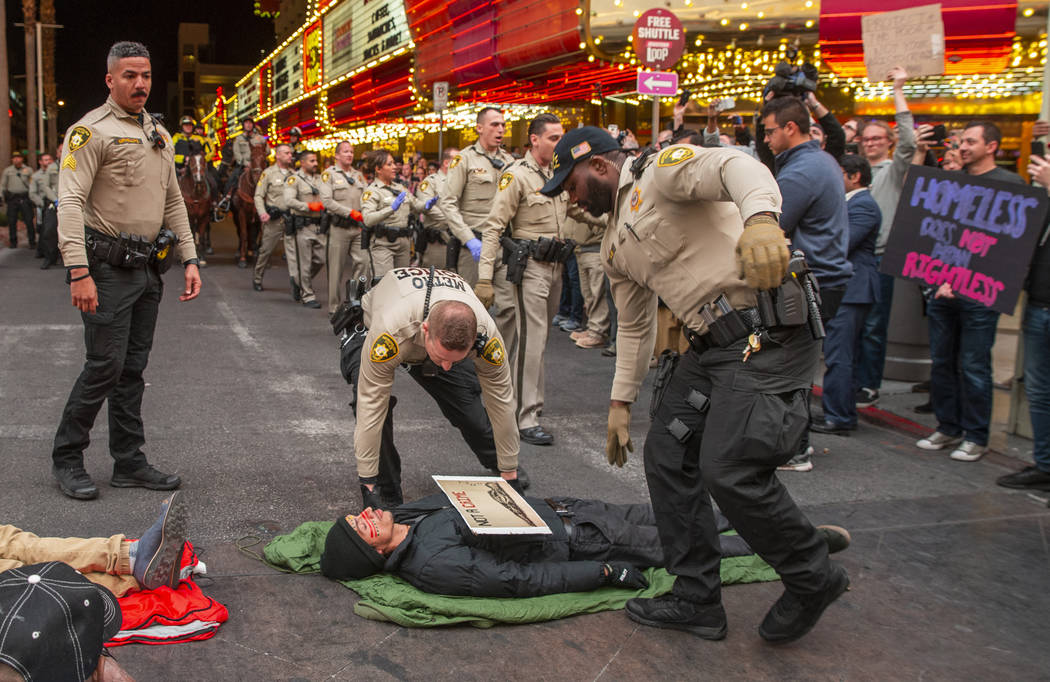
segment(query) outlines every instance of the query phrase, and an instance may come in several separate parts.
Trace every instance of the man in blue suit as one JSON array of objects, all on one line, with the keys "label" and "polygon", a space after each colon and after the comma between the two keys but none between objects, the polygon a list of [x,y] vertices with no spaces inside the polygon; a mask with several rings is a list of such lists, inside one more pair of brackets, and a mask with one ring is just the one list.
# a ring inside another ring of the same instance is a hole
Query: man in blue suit
[{"label": "man in blue suit", "polygon": [[845,186],[849,224],[849,241],[848,258],[853,266],[853,273],[836,314],[826,325],[824,348],[826,370],[823,383],[823,403],[824,417],[811,423],[811,431],[843,435],[856,428],[857,420],[855,397],[858,387],[854,378],[854,365],[858,352],[864,321],[871,307],[879,298],[878,266],[874,251],[882,216],[880,209],[868,190],[872,175],[869,162],[861,156],[847,154],[840,159]]}]

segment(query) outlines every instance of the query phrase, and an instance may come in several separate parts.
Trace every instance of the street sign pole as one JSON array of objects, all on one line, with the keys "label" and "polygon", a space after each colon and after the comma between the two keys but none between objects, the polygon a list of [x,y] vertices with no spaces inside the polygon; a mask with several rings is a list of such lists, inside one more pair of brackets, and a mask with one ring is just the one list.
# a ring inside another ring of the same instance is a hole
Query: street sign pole
[{"label": "street sign pole", "polygon": [[448,82],[441,81],[433,82],[433,102],[435,111],[439,114],[439,160],[443,152],[443,111],[447,106],[449,86]]},{"label": "street sign pole", "polygon": [[660,111],[660,101],[658,96],[654,95],[653,97],[652,112],[652,140],[651,144],[655,147],[657,143],[657,139],[659,131]]},{"label": "street sign pole", "polygon": [[441,159],[443,155],[443,112],[439,112],[439,143],[438,158]]}]

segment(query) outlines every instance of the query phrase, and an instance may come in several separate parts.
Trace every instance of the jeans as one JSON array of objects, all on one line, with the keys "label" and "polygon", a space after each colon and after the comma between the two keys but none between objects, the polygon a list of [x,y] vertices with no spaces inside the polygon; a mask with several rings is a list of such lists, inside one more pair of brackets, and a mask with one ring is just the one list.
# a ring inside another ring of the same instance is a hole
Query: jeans
[{"label": "jeans", "polygon": [[962,435],[966,440],[987,446],[992,406],[993,386],[992,381],[991,350],[995,340],[996,328],[1000,314],[982,305],[961,300],[963,299],[932,299],[927,308],[931,356],[931,381],[930,395],[940,432],[953,437]]},{"label": "jeans", "polygon": [[880,289],[879,300],[873,304],[866,318],[861,339],[860,352],[856,362],[856,375],[859,386],[877,390],[881,387],[887,349],[888,328],[894,289],[894,277],[879,272]]},{"label": "jeans", "polygon": [[1036,467],[1042,471],[1050,473],[1050,308],[1029,303],[1026,307],[1023,322],[1024,346],[1024,385],[1029,404],[1034,440],[1033,457]]},{"label": "jeans", "polygon": [[824,341],[824,350],[826,369],[824,376],[822,405],[825,419],[841,426],[857,426],[857,415],[855,395],[858,389],[855,377],[856,354],[860,344],[862,327],[872,304],[840,304],[835,316],[825,324],[827,336]]},{"label": "jeans", "polygon": [[583,321],[583,312],[584,302],[580,282],[578,266],[576,256],[572,255],[564,264],[561,296],[557,315],[573,320],[579,323]]}]

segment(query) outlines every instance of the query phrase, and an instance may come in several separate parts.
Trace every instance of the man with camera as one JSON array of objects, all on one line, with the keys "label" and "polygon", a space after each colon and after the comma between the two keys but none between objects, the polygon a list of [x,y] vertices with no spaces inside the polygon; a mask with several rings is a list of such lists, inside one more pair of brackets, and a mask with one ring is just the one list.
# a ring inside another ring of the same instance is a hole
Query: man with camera
[{"label": "man with camera", "polygon": [[759,302],[772,297],[809,310],[813,288],[788,274],[790,255],[778,219],[782,201],[775,180],[760,162],[736,150],[675,145],[632,161],[601,128],[585,127],[569,131],[556,146],[552,179],[541,190],[548,195],[566,191],[570,202],[596,216],[612,213],[601,252],[619,314],[616,369],[610,401],[606,449],[609,463],[623,466],[631,449],[630,414],[654,349],[658,298],[686,325],[690,348],[678,359],[651,404],[652,421],[644,446],[645,472],[667,569],[677,577],[672,593],[655,599],[635,599],[627,603],[627,616],[646,625],[684,630],[706,639],[725,638],[727,623],[721,600],[719,573],[720,550],[711,498],[746,542],[781,575],[786,591],[768,613],[758,632],[769,642],[791,642],[807,633],[850,583],[844,567],[830,562],[826,545],[776,477],[776,467],[796,453],[807,423],[809,393],[821,350],[806,319],[788,317]]},{"label": "man with camera", "polygon": [[118,42],[108,51],[106,83],[111,93],[104,105],[88,113],[67,131],[59,181],[59,242],[74,307],[80,310],[85,329],[86,362],[65,406],[53,447],[54,476],[64,494],[77,499],[94,499],[99,493],[83,466],[83,452],[89,444],[90,431],[103,401],[108,400],[110,452],[115,461],[111,486],[169,490],[179,487],[182,479],[151,467],[141,449],[145,440],[140,408],[144,390],[143,372],[148,362],[163,288],[161,275],[177,258],[185,266],[182,302],[197,298],[201,288],[198,261],[184,203],[177,182],[170,134],[144,108],[152,85],[149,50],[138,42]]}]

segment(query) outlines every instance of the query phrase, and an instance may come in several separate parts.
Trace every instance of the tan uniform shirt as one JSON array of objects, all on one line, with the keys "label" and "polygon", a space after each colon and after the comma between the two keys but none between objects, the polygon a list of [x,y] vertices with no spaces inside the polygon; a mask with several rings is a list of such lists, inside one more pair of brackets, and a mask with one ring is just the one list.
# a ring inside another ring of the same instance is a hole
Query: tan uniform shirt
[{"label": "tan uniform shirt", "polygon": [[[450,164],[444,191],[439,202],[452,234],[464,244],[475,237],[473,231],[488,215],[492,200],[496,193],[498,180],[503,170],[513,162],[515,157],[501,148],[490,155],[486,155],[480,143],[476,142],[456,156]],[[503,164],[503,169],[497,169],[489,159],[495,159]]]},{"label": "tan uniform shirt", "polygon": [[321,178],[320,174],[308,175],[300,169],[289,175],[284,187],[283,195],[286,208],[296,215],[314,217],[319,219],[320,213],[311,211],[308,204],[321,201],[320,189],[321,183]]},{"label": "tan uniform shirt", "polygon": [[233,153],[235,164],[247,166],[251,164],[251,146],[261,146],[266,148],[267,156],[269,155],[270,149],[265,137],[254,130],[250,136],[243,133],[234,138],[233,147]]},{"label": "tan uniform shirt", "polygon": [[392,208],[392,203],[401,192],[408,192],[408,188],[400,184],[396,180],[390,185],[385,185],[376,179],[367,187],[362,195],[362,212],[365,225],[370,228],[380,224],[389,227],[402,229],[407,227],[412,208],[411,194],[410,193],[395,212]]},{"label": "tan uniform shirt", "polygon": [[601,245],[602,259],[618,312],[617,357],[611,399],[633,403],[648,368],[655,341],[657,297],[661,298],[676,317],[699,334],[707,330],[698,310],[724,293],[734,308],[756,306],[756,294],[738,276],[735,251],[746,218],[763,211],[779,213],[782,199],[775,179],[761,162],[732,148],[705,148],[688,145],[673,145],[648,158],[640,179],[634,180],[629,159],[621,169],[619,187],[610,222]]},{"label": "tan uniform shirt", "polygon": [[0,178],[0,191],[18,194],[28,194],[31,189],[31,184],[33,172],[28,165],[23,165],[20,170],[11,165],[5,168]]},{"label": "tan uniform shirt", "polygon": [[33,174],[30,193],[30,197],[36,206],[43,208],[46,204],[57,200],[58,196],[58,164],[52,163],[45,169],[40,169]]},{"label": "tan uniform shirt", "polygon": [[362,205],[361,199],[367,183],[363,175],[355,169],[348,171],[343,171],[336,165],[324,171],[321,176],[321,199],[327,211],[344,218],[348,218],[351,210],[361,211]]},{"label": "tan uniform shirt", "polygon": [[[183,262],[197,256],[184,202],[177,182],[171,138],[167,131],[146,113],[141,124],[137,117],[121,109],[110,97],[106,103],[88,113],[67,131],[59,176],[59,244],[63,260],[67,267],[87,266],[88,262],[84,242],[84,226],[113,237],[119,237],[121,232],[141,236],[151,241],[155,240],[163,224],[177,235],[179,259]],[[147,136],[156,130],[166,144],[159,150]]]},{"label": "tan uniform shirt", "polygon": [[542,194],[540,190],[553,174],[550,168],[541,169],[530,151],[523,159],[515,161],[499,178],[497,191],[487,217],[480,225],[483,245],[479,265],[479,280],[492,280],[498,256],[501,252],[500,237],[506,226],[511,225],[511,238],[535,240],[540,237],[556,238],[561,237],[566,216],[567,194],[563,192],[553,198]]},{"label": "tan uniform shirt", "polygon": [[[364,320],[368,330],[362,352],[357,391],[357,419],[355,431],[355,451],[360,477],[377,476],[382,427],[388,410],[390,392],[399,364],[419,364],[426,359],[422,321],[429,269],[416,267],[392,269],[363,299]],[[477,318],[478,331],[489,337],[480,355],[471,350],[463,362],[473,361],[482,392],[482,400],[492,424],[499,471],[516,471],[518,462],[519,440],[510,372],[503,343],[495,323],[465,280],[452,272],[436,269],[431,293],[431,307],[439,301],[456,300],[469,305]]]},{"label": "tan uniform shirt", "polygon": [[285,169],[273,164],[264,170],[256,186],[254,197],[254,204],[258,214],[268,213],[266,206],[276,207],[280,209],[286,209],[284,197],[284,188],[292,169]]},{"label": "tan uniform shirt", "polygon": [[441,205],[440,198],[428,211],[425,207],[427,201],[436,196],[441,196],[447,183],[447,175],[439,171],[428,176],[420,182],[413,200],[413,210],[425,217],[425,226],[432,229],[438,229],[448,235],[448,222]]}]

